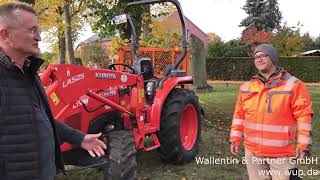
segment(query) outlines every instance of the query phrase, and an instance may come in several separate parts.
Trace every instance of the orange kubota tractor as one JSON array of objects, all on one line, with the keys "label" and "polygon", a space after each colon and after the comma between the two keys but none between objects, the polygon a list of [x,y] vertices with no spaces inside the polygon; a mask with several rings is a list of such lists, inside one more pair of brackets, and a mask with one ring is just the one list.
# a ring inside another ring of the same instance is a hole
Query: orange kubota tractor
[{"label": "orange kubota tractor", "polygon": [[[136,173],[136,150],[148,151],[158,148],[161,159],[168,163],[181,164],[194,159],[199,147],[201,133],[202,111],[197,97],[193,91],[185,88],[187,84],[193,84],[192,76],[186,76],[186,72],[177,69],[187,53],[188,41],[185,20],[179,2],[175,0],[144,0],[130,3],[125,8],[126,13],[129,6],[146,5],[156,3],[171,2],[176,6],[181,20],[183,38],[182,45],[183,49],[181,54],[173,64],[167,66],[164,73],[164,77],[158,78],[154,76],[152,64],[150,58],[138,57],[136,53],[137,48],[135,28],[132,19],[128,13],[117,17],[113,19],[114,23],[127,22],[132,31],[132,54],[134,61],[133,65],[123,64],[111,64],[108,69],[88,68],[75,65],[51,65],[42,73],[41,78],[43,84],[46,88],[46,92],[53,112],[56,119],[86,133],[96,133],[103,132],[104,140],[107,145],[106,156],[96,159],[91,157],[84,151],[79,148],[66,143],[61,146],[66,164],[86,166],[103,162],[98,168],[104,172],[105,179],[135,179]],[[130,69],[130,72],[116,71],[120,68]]]}]

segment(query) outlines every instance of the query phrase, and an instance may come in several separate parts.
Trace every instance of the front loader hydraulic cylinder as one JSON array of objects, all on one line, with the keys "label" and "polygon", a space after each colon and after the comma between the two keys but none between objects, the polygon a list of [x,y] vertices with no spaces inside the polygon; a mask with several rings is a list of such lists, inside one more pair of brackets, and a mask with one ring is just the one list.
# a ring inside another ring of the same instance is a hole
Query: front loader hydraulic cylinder
[{"label": "front loader hydraulic cylinder", "polygon": [[135,115],[121,106],[119,104],[115,103],[112,101],[99,95],[99,94],[89,91],[87,94],[88,96],[93,98],[101,102],[106,104],[111,107],[120,111],[121,112],[126,113],[133,117],[135,116]]}]

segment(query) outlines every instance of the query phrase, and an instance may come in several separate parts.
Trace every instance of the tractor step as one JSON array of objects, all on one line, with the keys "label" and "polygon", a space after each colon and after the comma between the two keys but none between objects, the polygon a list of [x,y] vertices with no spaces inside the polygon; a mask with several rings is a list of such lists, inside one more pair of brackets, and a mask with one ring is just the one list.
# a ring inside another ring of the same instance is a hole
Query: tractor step
[{"label": "tractor step", "polygon": [[143,147],[143,151],[150,151],[159,147],[160,147],[160,143],[155,133],[154,133],[150,135],[152,139],[153,145],[147,147]]}]

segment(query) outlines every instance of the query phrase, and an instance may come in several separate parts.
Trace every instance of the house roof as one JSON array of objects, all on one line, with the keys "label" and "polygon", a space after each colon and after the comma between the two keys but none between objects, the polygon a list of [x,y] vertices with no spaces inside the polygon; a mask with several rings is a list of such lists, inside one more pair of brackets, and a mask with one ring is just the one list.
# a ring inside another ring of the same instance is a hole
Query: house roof
[{"label": "house roof", "polygon": [[[186,27],[189,32],[190,36],[192,34],[201,39],[205,46],[207,46],[210,40],[210,37],[204,32],[188,18],[185,16],[186,23]],[[165,18],[163,18],[161,23],[162,23],[168,26],[168,28],[169,26],[171,31],[181,32],[181,25],[179,16],[178,12],[174,12],[174,13]]]},{"label": "house roof", "polygon": [[99,33],[95,33],[95,34],[88,38],[82,42],[80,43],[87,43],[96,42],[97,41],[99,37]]},{"label": "house roof", "polygon": [[76,49],[80,48],[78,47],[84,44],[88,44],[94,42],[109,40],[111,39],[107,38],[99,39],[99,32],[97,32],[95,33],[91,36],[85,40],[79,43],[76,47]]},{"label": "house roof", "polygon": [[320,49],[314,49],[316,50],[312,50],[301,53],[301,55],[309,55],[315,53],[320,53]]},{"label": "house roof", "polygon": [[109,40],[109,38],[104,38],[100,40],[99,39],[99,32],[97,32],[90,37],[80,43],[80,44],[85,43],[97,42],[98,41]]}]

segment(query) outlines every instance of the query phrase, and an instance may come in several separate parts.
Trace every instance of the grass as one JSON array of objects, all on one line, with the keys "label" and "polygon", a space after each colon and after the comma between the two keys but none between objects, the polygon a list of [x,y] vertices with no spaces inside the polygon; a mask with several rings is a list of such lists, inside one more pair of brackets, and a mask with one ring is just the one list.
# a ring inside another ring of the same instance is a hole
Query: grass
[{"label": "grass", "polygon": [[[203,123],[202,140],[197,157],[232,158],[237,158],[231,155],[228,142],[231,122],[236,98],[238,93],[239,85],[227,84],[213,84],[214,92],[208,93],[198,94],[202,105],[205,111],[205,119]],[[182,165],[174,165],[164,164],[160,159],[156,151],[143,153],[141,152],[137,154],[138,170],[138,178],[144,180],[189,179],[197,179],[238,180],[247,179],[247,174],[245,166],[241,163],[237,164],[227,164],[203,165],[199,164],[195,161]],[[320,115],[320,87],[309,87],[309,91],[313,102],[313,108],[315,112],[313,120],[313,156],[316,157],[320,157],[318,146],[319,147],[320,136],[319,135],[320,125],[319,121]],[[91,180],[102,179],[102,175],[92,169],[81,173],[70,174],[68,180]],[[302,166],[301,169],[307,170],[312,168],[320,171],[320,158],[319,158],[319,162],[316,164]],[[306,176],[302,179],[320,179],[320,176]],[[243,148],[238,158],[239,159],[243,158],[244,153]],[[61,176],[56,179],[59,180],[67,180],[67,178]]]}]

